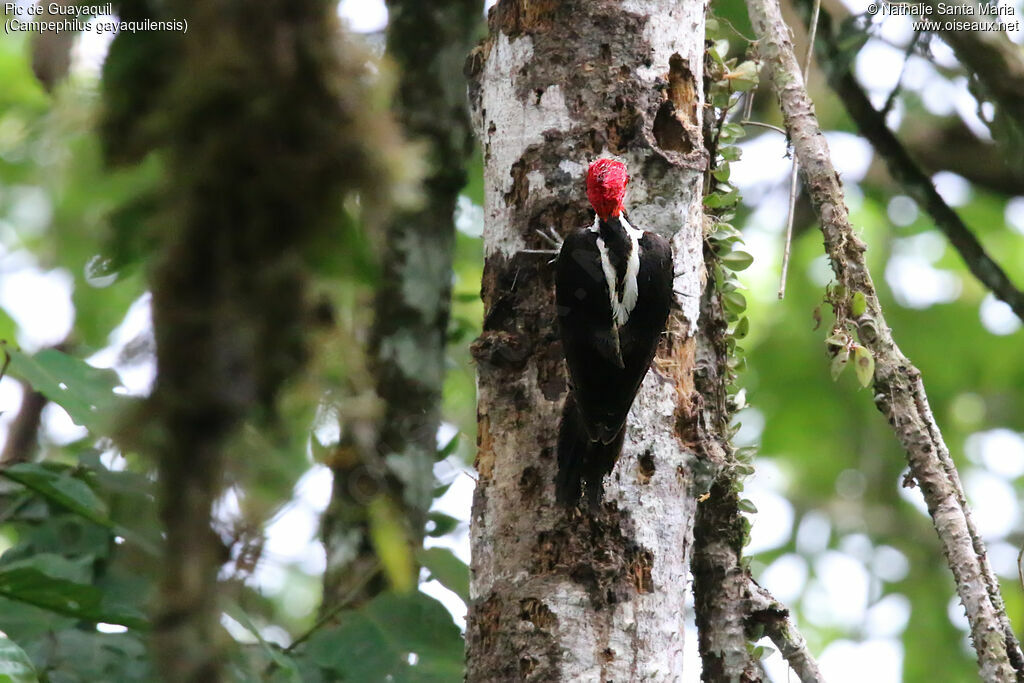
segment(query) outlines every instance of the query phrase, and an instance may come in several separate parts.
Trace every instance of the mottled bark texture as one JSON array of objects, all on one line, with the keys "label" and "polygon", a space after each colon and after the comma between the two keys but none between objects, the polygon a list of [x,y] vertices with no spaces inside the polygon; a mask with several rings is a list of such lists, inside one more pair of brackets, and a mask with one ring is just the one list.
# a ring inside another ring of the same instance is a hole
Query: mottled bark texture
[{"label": "mottled bark texture", "polygon": [[[724,465],[697,507],[691,565],[702,680],[714,683],[721,681],[753,683],[766,679],[763,668],[748,649],[748,643],[759,639],[762,633],[769,636],[803,683],[819,683],[822,678],[802,636],[790,620],[789,611],[753,580],[742,556],[749,526],[740,512],[737,480],[741,480],[734,451],[724,435],[728,434],[733,410],[728,394],[728,383],[730,354],[721,292],[714,288],[706,288],[701,301],[700,352],[694,377],[696,388],[704,399],[705,419],[698,424],[698,444],[709,460],[722,461]],[[716,258],[707,244],[704,257],[710,262]],[[706,121],[705,133],[708,138],[712,133]]]},{"label": "mottled bark texture", "polygon": [[[351,583],[378,560],[369,537],[368,502],[376,496],[387,496],[391,506],[408,523],[407,534],[412,548],[420,546],[431,497],[442,387],[445,373],[445,348],[450,306],[455,229],[453,216],[458,195],[466,180],[465,163],[473,147],[462,66],[482,19],[481,0],[390,0],[386,53],[400,70],[393,110],[409,138],[424,145],[426,172],[421,205],[395,214],[383,233],[382,269],[374,301],[374,315],[368,354],[379,410],[368,435],[349,450],[350,457],[335,459],[332,503],[324,519],[324,539],[328,557],[323,607],[327,610],[337,598],[350,595]],[[367,585],[367,595],[381,588],[380,580]]]},{"label": "mottled bark texture", "polygon": [[134,160],[154,148],[162,149],[168,172],[154,233],[161,248],[151,273],[158,375],[147,413],[152,428],[141,441],[157,456],[165,537],[163,570],[154,618],[153,651],[161,676],[168,681],[219,681],[226,639],[220,627],[217,574],[227,551],[210,526],[211,507],[222,490],[225,446],[243,419],[272,420],[277,390],[304,362],[307,315],[305,255],[324,246],[346,191],[360,189],[366,205],[388,193],[387,167],[364,141],[374,139],[385,148],[391,132],[367,102],[365,56],[351,52],[338,30],[334,4],[317,0],[275,0],[257,5],[215,0],[179,0],[160,7],[167,15],[154,15],[151,5],[125,2],[125,17],[188,20],[188,34],[165,32],[121,34],[109,57],[106,128],[112,160]]},{"label": "mottled bark texture", "polygon": [[[478,481],[472,511],[472,596],[467,633],[468,680],[591,681],[676,680],[682,675],[683,613],[695,497],[706,490],[720,460],[700,452],[697,425],[706,417],[692,377],[701,351],[697,322],[704,281],[701,181],[706,162],[701,133],[704,6],[702,2],[584,0],[530,2],[503,0],[489,12],[489,36],[469,57],[470,97],[485,162],[485,215],[484,330],[472,347],[478,366]],[[586,165],[600,155],[616,155],[627,163],[632,177],[625,202],[631,223],[669,237],[674,247],[676,306],[659,352],[630,413],[623,456],[605,482],[605,502],[597,512],[554,505],[555,443],[567,384],[553,301],[553,265],[544,254],[522,252],[546,248],[536,230],[553,228],[563,235],[593,222],[583,189]]]},{"label": "mottled bark texture", "polygon": [[820,672],[817,663],[809,651],[806,641],[790,620],[789,610],[764,589],[752,581],[747,589],[748,597],[748,628],[754,629],[758,626],[763,626],[765,635],[769,637],[802,683],[821,683],[825,680]]},{"label": "mottled bark texture", "polygon": [[[840,290],[832,292],[831,301],[837,318],[833,334],[848,334],[851,327],[874,358],[873,400],[891,426],[906,453],[910,471],[908,481],[920,487],[956,583],[957,592],[966,611],[983,681],[1024,680],[1024,658],[1005,612],[997,580],[989,564],[983,542],[974,525],[955,466],[929,406],[920,372],[900,351],[883,316],[864,257],[865,246],[851,226],[840,182],[805,88],[777,0],[748,0],[748,8],[767,74],[771,77],[811,200],[820,218],[825,246]],[[864,312],[855,316],[853,307],[863,296]]]}]

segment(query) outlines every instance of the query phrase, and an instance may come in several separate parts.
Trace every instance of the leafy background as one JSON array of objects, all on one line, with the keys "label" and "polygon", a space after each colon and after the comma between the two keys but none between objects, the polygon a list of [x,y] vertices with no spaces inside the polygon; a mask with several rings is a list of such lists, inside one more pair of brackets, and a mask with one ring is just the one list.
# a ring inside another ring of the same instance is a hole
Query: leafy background
[{"label": "leafy background", "polygon": [[[159,164],[111,173],[102,168],[96,122],[103,45],[77,44],[71,76],[49,93],[32,73],[30,39],[6,35],[0,38],[0,333],[11,361],[0,387],[0,431],[13,432],[28,384],[48,399],[32,459],[0,468],[0,674],[12,681],[146,680],[152,676],[145,643],[159,532],[155,516],[152,463],[112,445],[118,418],[131,414],[150,387],[154,372],[143,274],[149,255],[134,226]],[[867,393],[849,372],[833,383],[823,341],[829,313],[821,298],[830,278],[816,227],[799,210],[786,299],[776,296],[790,169],[783,137],[771,130],[748,128],[742,159],[732,164],[732,180],[744,193],[737,221],[755,264],[742,274],[750,323],[743,383],[750,407],[741,414],[740,442],[759,445],[758,467],[745,492],[757,505],[750,548],[756,577],[789,605],[830,680],[967,680],[976,675],[963,615],[918,491],[901,486],[905,461]],[[474,374],[467,349],[480,327],[482,171],[477,157],[459,205],[453,314],[441,444],[434,530],[422,555],[421,592],[390,591],[317,625],[324,557],[316,529],[331,487],[321,448],[337,438],[338,418],[329,397],[349,367],[343,352],[321,361],[321,382],[293,388],[284,441],[253,440],[237,447],[266,454],[238,465],[218,511],[218,530],[235,554],[222,573],[229,606],[222,621],[239,646],[230,667],[237,680],[461,680],[469,505],[473,479],[468,470],[475,438]],[[923,371],[932,405],[961,472],[1014,623],[1024,622],[1016,559],[1023,542],[1020,514],[1021,476],[1024,472],[1024,335],[1019,321],[976,282],[928,219],[887,175],[815,70],[810,87],[848,193],[853,223],[862,231],[887,317],[902,348]],[[908,58],[909,24],[896,16],[851,25],[851,54],[859,79],[880,106],[901,78],[889,124],[903,136],[926,142],[948,129],[967,129],[974,143],[950,151],[934,181],[1016,283],[1024,283],[1024,198],[956,175],[979,155],[1000,158],[963,71],[938,39],[922,42]],[[352,338],[329,341],[341,347],[353,342],[376,270],[357,257],[367,249],[359,226],[348,226],[321,285],[338,299]],[[744,51],[750,30],[741,0],[722,0],[716,3],[732,56]],[[386,12],[380,2],[342,2],[341,12],[376,45]],[[779,126],[771,94],[762,87],[752,117]],[[777,653],[765,661],[776,680],[788,680]],[[864,12],[866,2],[826,5],[836,12]],[[258,537],[256,556],[242,551]],[[816,330],[816,310],[826,321]]]}]

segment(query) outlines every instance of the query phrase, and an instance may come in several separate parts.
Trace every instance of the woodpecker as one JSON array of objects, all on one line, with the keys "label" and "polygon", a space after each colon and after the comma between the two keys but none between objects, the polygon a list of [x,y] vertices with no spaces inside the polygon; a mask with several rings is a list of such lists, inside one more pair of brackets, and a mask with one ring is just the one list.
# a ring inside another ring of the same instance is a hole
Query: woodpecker
[{"label": "woodpecker", "polygon": [[590,507],[597,508],[603,495],[603,476],[611,472],[622,448],[627,414],[652,361],[668,317],[672,295],[673,266],[670,246],[663,237],[631,226],[624,214],[623,202],[628,176],[624,163],[609,159],[599,159],[589,166],[586,181],[587,196],[596,213],[594,223],[566,237],[557,255],[555,283],[557,315],[571,385],[563,410],[558,439],[558,472],[556,480],[556,499],[565,505],[575,505],[581,496],[584,480]]}]

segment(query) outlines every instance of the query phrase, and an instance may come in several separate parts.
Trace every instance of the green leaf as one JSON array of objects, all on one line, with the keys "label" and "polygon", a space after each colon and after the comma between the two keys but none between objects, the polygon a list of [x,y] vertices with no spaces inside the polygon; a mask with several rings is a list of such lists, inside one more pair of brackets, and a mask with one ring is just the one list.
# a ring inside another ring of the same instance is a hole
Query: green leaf
[{"label": "green leaf", "polygon": [[119,376],[113,370],[96,368],[81,360],[54,349],[43,349],[32,356],[3,343],[3,349],[11,359],[9,372],[25,381],[48,399],[64,408],[76,423],[87,428],[95,434],[103,434],[109,431],[115,419],[126,412],[132,400],[113,391],[121,385]]},{"label": "green leaf", "polygon": [[704,205],[709,208],[719,208],[732,206],[738,202],[740,198],[738,190],[733,189],[727,192],[715,192],[708,195],[704,198]]},{"label": "green leaf", "polygon": [[753,61],[745,61],[740,64],[726,76],[734,90],[739,91],[747,91],[752,89],[757,86],[759,80],[758,75],[758,67]]},{"label": "green leaf", "polygon": [[232,603],[226,609],[227,613],[244,627],[256,638],[267,657],[275,664],[284,675],[284,680],[294,683],[302,683],[302,678],[299,672],[298,666],[294,659],[282,651],[279,647],[267,642],[246,612],[236,603]]},{"label": "green leaf", "polygon": [[421,564],[429,570],[433,577],[439,581],[443,586],[454,592],[468,604],[470,600],[469,587],[469,573],[467,565],[460,560],[452,551],[446,548],[435,547],[427,549],[422,549],[417,552],[417,558]]},{"label": "green leaf", "polygon": [[830,368],[831,375],[833,380],[837,380],[842,373],[844,371],[849,359],[849,352],[845,350],[841,350],[832,360]]},{"label": "green leaf", "polygon": [[866,299],[863,293],[859,291],[853,293],[851,304],[851,314],[855,317],[859,317],[865,313],[866,309]]},{"label": "green leaf", "polygon": [[109,518],[106,506],[86,483],[74,477],[69,468],[51,464],[19,463],[3,469],[1,475],[18,483],[50,500],[95,523],[108,528],[114,528],[114,524]]},{"label": "green leaf", "polygon": [[127,605],[105,604],[105,593],[96,586],[76,582],[56,575],[62,566],[69,565],[68,561],[58,555],[40,554],[29,559],[13,562],[0,567],[0,595],[9,599],[27,603],[58,614],[96,623],[103,622],[141,629],[148,627],[145,618],[137,609]]},{"label": "green leaf", "polygon": [[874,374],[875,362],[873,356],[869,350],[862,346],[857,345],[854,349],[855,373],[862,387],[866,387],[870,385]]},{"label": "green leaf", "polygon": [[717,168],[712,172],[712,176],[717,180],[721,182],[727,182],[731,175],[731,167],[728,165],[724,165]]},{"label": "green leaf", "polygon": [[737,161],[741,158],[742,152],[741,148],[737,146],[732,145],[728,146],[722,147],[718,150],[719,155],[726,161]]},{"label": "green leaf", "polygon": [[749,464],[745,463],[737,463],[732,468],[735,473],[740,476],[748,476],[754,474],[754,467]]},{"label": "green leaf", "polygon": [[724,266],[734,271],[742,271],[749,267],[753,261],[753,256],[746,252],[742,251],[731,251],[722,255],[720,258]]},{"label": "green leaf", "polygon": [[17,325],[4,308],[0,308],[0,342],[7,342],[14,343],[17,331]]},{"label": "green leaf", "polygon": [[743,317],[737,323],[732,333],[733,336],[738,339],[742,339],[746,337],[749,332],[749,318]]},{"label": "green leaf", "polygon": [[723,222],[715,224],[714,231],[709,235],[709,239],[717,241],[727,241],[731,240],[742,239],[742,234],[732,225],[728,223]]},{"label": "green leaf", "polygon": [[5,636],[0,635],[0,683],[38,683],[38,678],[34,666],[26,653],[15,643]]},{"label": "green leaf", "polygon": [[[405,594],[383,593],[362,608],[341,613],[339,626],[317,632],[309,639],[306,650],[313,663],[333,673],[331,680],[360,681],[383,681],[437,683],[461,680],[463,676],[463,641],[449,614],[437,601],[419,592]],[[408,656],[411,652],[417,655],[417,664],[410,664]]]},{"label": "green leaf", "polygon": [[438,449],[436,456],[436,460],[440,461],[454,454],[457,450],[459,442],[460,432],[456,432],[452,437],[442,448]]},{"label": "green leaf", "polygon": [[846,346],[849,340],[845,335],[838,333],[832,335],[826,339],[826,344],[831,346],[842,347]]},{"label": "green leaf", "polygon": [[720,133],[720,140],[727,143],[731,143],[741,138],[745,135],[745,131],[743,127],[736,123],[727,123],[722,126]]},{"label": "green leaf", "polygon": [[745,297],[738,291],[726,292],[722,297],[725,308],[730,311],[737,314],[741,313],[746,309],[747,303]]},{"label": "green leaf", "polygon": [[415,567],[408,537],[405,531],[403,522],[393,502],[385,495],[378,495],[367,506],[370,525],[370,538],[392,587],[399,592],[411,592],[415,587]]},{"label": "green leaf", "polygon": [[750,463],[756,455],[757,450],[754,446],[748,446],[746,447],[742,447],[736,450],[734,456],[739,462]]},{"label": "green leaf", "polygon": [[434,524],[433,528],[426,535],[433,537],[440,537],[448,534],[455,530],[460,522],[460,520],[446,514],[437,512],[429,513],[428,520]]},{"label": "green leaf", "polygon": [[751,513],[752,514],[757,513],[757,509],[753,502],[748,499],[740,499],[738,503],[738,509],[743,512]]}]

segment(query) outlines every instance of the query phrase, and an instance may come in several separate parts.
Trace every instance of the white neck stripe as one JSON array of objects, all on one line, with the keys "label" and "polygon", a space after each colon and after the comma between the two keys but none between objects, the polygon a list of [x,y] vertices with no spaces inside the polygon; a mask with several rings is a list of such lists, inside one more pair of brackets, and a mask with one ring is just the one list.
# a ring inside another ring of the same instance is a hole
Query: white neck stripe
[{"label": "white neck stripe", "polygon": [[595,217],[595,221],[590,230],[599,234],[596,241],[600,256],[601,264],[608,289],[613,321],[613,325],[617,328],[626,324],[632,311],[635,307],[638,296],[638,275],[640,262],[639,253],[639,240],[643,234],[642,230],[634,229],[623,217],[619,217],[629,239],[630,252],[628,256],[621,299],[618,295],[616,284],[617,280],[615,269],[610,260],[607,247],[599,232],[599,219]]}]

